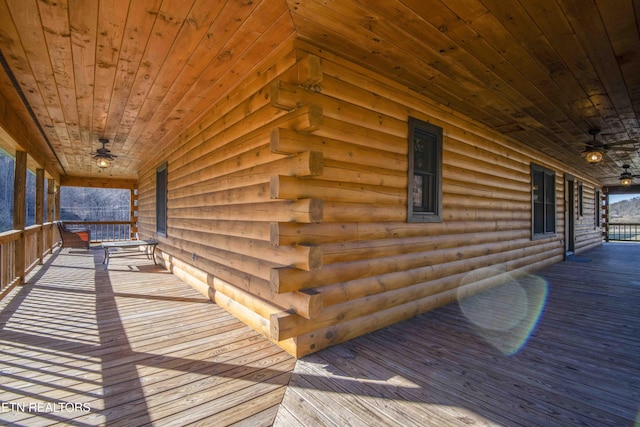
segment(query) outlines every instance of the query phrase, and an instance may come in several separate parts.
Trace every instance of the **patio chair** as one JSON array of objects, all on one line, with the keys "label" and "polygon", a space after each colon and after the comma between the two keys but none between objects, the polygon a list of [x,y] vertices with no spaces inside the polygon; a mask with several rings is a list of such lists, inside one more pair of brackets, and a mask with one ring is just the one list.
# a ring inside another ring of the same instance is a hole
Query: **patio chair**
[{"label": "patio chair", "polygon": [[84,248],[88,249],[90,245],[91,237],[91,233],[89,229],[82,229],[72,230],[67,228],[63,222],[58,222],[58,227],[62,241],[62,247],[80,248]]}]

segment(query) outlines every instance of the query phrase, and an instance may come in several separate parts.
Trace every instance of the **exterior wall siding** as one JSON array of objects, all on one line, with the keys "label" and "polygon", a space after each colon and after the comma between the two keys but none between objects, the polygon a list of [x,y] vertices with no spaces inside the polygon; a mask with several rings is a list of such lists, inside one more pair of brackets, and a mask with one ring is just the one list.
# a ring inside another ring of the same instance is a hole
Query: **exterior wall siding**
[{"label": "exterior wall siding", "polygon": [[[391,81],[298,40],[289,51],[274,54],[264,66],[170,144],[171,148],[146,164],[139,177],[139,220],[141,236],[159,238],[163,261],[169,269],[255,329],[297,357],[355,337],[504,282],[510,275],[535,270],[564,259],[564,166],[549,156],[532,150]],[[442,223],[407,223],[407,123],[410,116],[444,128]],[[531,165],[532,161],[556,172],[556,234],[542,239],[531,239]],[[595,183],[571,171],[583,184],[584,207],[582,217],[576,219],[576,252],[602,242],[600,230],[595,228]],[[168,161],[168,237],[155,237],[155,167]],[[469,274],[489,266],[493,274]]]}]

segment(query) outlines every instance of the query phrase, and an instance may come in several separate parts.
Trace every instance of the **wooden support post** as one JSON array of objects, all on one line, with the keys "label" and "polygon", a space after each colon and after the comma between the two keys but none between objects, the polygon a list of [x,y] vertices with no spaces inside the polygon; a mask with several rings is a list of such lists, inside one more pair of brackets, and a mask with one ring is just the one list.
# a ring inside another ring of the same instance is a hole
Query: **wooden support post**
[{"label": "wooden support post", "polygon": [[44,221],[44,184],[45,180],[44,175],[44,169],[38,168],[36,171],[36,202],[35,223],[41,226],[37,233],[37,243],[36,243],[38,263],[43,264],[44,244],[44,240],[45,234],[43,225]]},{"label": "wooden support post", "polygon": [[60,186],[56,186],[54,192],[55,190],[55,220],[58,221],[60,220],[60,211],[61,213],[60,205],[60,201],[61,197],[60,192]]},{"label": "wooden support post", "polygon": [[26,220],[26,184],[27,162],[27,153],[23,151],[16,151],[14,189],[13,229],[22,231],[15,245],[15,275],[18,284],[24,284],[25,278],[25,237],[24,232]]},{"label": "wooden support post", "polygon": [[[52,179],[47,179],[47,203],[46,222],[52,223],[54,220],[55,198],[55,181]],[[53,226],[48,228],[47,237],[47,247],[50,254],[52,252],[53,244]]]},{"label": "wooden support post", "polygon": [[130,228],[130,239],[134,239],[137,238],[138,228],[137,229],[138,206],[138,189],[137,184],[131,188],[130,193],[130,219],[131,223]]},{"label": "wooden support post", "polygon": [[603,213],[604,227],[604,234],[605,242],[609,242],[609,209],[610,203],[609,194],[605,194],[604,196],[605,200]]}]

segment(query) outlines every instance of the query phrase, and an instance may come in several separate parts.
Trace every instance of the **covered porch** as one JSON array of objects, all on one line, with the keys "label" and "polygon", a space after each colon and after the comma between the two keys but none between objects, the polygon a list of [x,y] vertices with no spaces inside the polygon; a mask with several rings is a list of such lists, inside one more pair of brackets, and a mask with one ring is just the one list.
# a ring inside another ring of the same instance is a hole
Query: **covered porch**
[{"label": "covered porch", "polygon": [[[506,271],[532,272],[602,244],[604,198],[617,186],[638,191],[640,159],[638,6],[629,0],[612,9],[604,0],[543,0],[509,3],[493,0],[455,2],[387,1],[261,0],[212,3],[204,0],[142,2],[76,1],[0,0],[0,149],[15,161],[14,176],[2,181],[15,198],[0,213],[13,212],[0,236],[0,297],[22,282],[58,239],[52,227],[60,218],[59,188],[70,186],[131,189],[131,216],[115,230],[88,223],[93,238],[157,240],[164,266],[206,294],[212,292],[220,306],[299,358],[455,300],[462,280],[483,267],[496,266]],[[469,294],[490,287],[507,275],[494,275],[463,284]],[[24,205],[33,206],[33,222]]]},{"label": "covered porch", "polygon": [[540,307],[541,316],[524,345],[509,355],[492,343],[455,303],[296,361],[290,356],[144,256],[114,258],[108,270],[103,269],[101,250],[57,249],[27,276],[25,285],[14,288],[0,303],[2,424],[21,425],[229,425],[479,425],[632,425],[637,422],[640,397],[640,315],[640,244],[607,243],[570,261],[559,263],[536,273],[546,285],[546,299]]},{"label": "covered porch", "polygon": [[107,270],[103,264],[103,252],[97,245],[88,250],[71,248],[57,249],[27,276],[25,285],[16,287],[1,301],[0,328],[1,373],[0,395],[3,403],[0,424],[5,425],[140,425],[185,425],[202,419],[227,424],[244,419],[251,424],[268,424],[272,422],[295,363],[293,358],[185,284],[168,271],[156,265],[143,254],[113,258]]}]

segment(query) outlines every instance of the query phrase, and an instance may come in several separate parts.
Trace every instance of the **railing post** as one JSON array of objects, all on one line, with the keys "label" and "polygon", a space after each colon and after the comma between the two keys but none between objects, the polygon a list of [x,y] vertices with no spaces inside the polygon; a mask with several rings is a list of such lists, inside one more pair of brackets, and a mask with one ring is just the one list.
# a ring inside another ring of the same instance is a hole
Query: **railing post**
[{"label": "railing post", "polygon": [[38,263],[42,265],[44,256],[44,239],[45,235],[43,226],[44,220],[44,181],[45,183],[44,174],[44,169],[38,168],[36,170],[36,202],[35,223],[41,226],[37,234],[37,238],[36,247]]},{"label": "railing post", "polygon": [[18,284],[24,284],[25,278],[25,234],[24,232],[26,220],[26,184],[27,162],[27,153],[23,151],[16,151],[15,167],[14,188],[13,228],[20,231],[20,235],[16,241],[15,248],[15,276],[18,280]]},{"label": "railing post", "polygon": [[608,233],[610,233],[610,240],[617,241],[640,241],[640,234],[639,236],[640,224],[638,223],[609,223]]},{"label": "railing post", "polygon": [[61,197],[60,193],[61,193],[60,189],[62,189],[58,185],[56,189],[55,187],[55,219],[56,221],[60,221],[61,209],[60,203]]},{"label": "railing post", "polygon": [[[47,222],[53,223],[55,219],[54,217],[55,199],[55,183],[53,179],[48,179],[47,184],[47,210],[46,214],[47,218]],[[53,249],[53,236],[54,234],[53,225],[48,229],[47,236],[47,245],[49,253],[52,253]]]},{"label": "railing post", "polygon": [[129,235],[129,239],[134,239],[137,235],[137,228],[138,206],[138,189],[136,184],[130,189],[130,220]]}]

